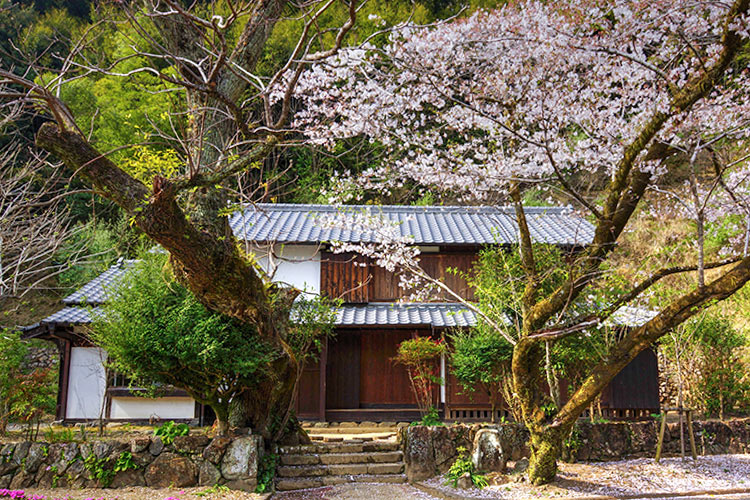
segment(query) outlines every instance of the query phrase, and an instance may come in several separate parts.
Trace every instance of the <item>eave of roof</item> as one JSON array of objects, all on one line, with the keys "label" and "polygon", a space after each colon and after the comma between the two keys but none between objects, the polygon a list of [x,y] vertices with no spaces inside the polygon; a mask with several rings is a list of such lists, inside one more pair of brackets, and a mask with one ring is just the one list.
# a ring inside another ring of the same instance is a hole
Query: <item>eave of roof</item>
[{"label": "eave of roof", "polygon": [[[499,206],[404,206],[346,205],[340,206],[322,205],[272,204],[256,204],[230,215],[230,226],[238,238],[260,244],[275,243],[314,244],[336,241],[357,243],[374,241],[375,237],[371,232],[348,229],[345,221],[347,216],[363,214],[382,218],[384,222],[392,224],[400,236],[412,238],[416,245],[448,245],[452,246],[498,244],[505,245],[517,243],[518,228],[514,208]],[[564,246],[585,246],[593,240],[594,226],[568,208],[554,207],[525,207],[525,212],[533,241]],[[323,216],[339,216],[343,222],[339,227],[324,226],[319,219]]]}]

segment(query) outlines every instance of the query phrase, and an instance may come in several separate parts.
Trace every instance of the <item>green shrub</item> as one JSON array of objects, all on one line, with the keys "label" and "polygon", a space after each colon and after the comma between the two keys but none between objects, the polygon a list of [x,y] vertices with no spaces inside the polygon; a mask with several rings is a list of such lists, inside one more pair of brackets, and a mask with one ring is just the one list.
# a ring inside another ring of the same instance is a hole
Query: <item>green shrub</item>
[{"label": "green shrub", "polygon": [[415,399],[422,415],[426,415],[433,406],[433,391],[434,387],[441,384],[442,380],[438,374],[439,367],[437,363],[446,351],[446,347],[442,340],[434,340],[429,337],[417,337],[400,342],[394,361],[406,367]]},{"label": "green shrub", "polygon": [[448,484],[455,488],[458,486],[459,479],[468,473],[472,483],[476,487],[481,489],[489,485],[488,484],[486,477],[476,471],[473,462],[469,456],[468,458],[466,447],[458,447],[457,450],[459,455],[448,471],[445,475]]},{"label": "green shrub", "polygon": [[160,437],[163,443],[168,445],[173,443],[175,437],[188,435],[190,429],[188,425],[184,423],[176,423],[173,421],[169,421],[154,429],[154,435]]}]

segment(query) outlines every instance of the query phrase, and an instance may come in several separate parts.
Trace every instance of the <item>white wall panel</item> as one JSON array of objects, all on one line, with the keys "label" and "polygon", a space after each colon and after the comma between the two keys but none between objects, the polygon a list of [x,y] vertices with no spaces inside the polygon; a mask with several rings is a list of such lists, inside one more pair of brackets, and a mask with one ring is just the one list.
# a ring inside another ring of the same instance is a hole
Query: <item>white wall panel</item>
[{"label": "white wall panel", "polygon": [[106,372],[103,364],[106,359],[106,354],[102,349],[91,347],[72,347],[71,351],[70,368],[66,412],[66,419],[96,419],[100,417],[106,385]]},{"label": "white wall panel", "polygon": [[181,419],[192,419],[195,415],[195,403],[193,399],[188,397],[166,397],[150,399],[151,398],[129,397],[113,397],[111,402],[110,415],[110,420],[127,419],[141,419],[146,420],[154,417],[160,420]]},{"label": "white wall panel", "polygon": [[269,247],[253,247],[252,251],[265,271],[273,274],[273,281],[286,283],[311,294],[320,294],[320,258],[319,247],[315,245],[274,245],[272,255],[269,251]]}]

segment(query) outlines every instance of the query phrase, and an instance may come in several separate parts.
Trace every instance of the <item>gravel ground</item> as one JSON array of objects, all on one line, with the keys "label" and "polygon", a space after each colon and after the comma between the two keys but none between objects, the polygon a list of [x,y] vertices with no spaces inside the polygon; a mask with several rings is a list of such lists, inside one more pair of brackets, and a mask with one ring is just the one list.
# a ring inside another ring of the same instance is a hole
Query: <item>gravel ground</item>
[{"label": "gravel ground", "polygon": [[279,493],[273,496],[273,500],[391,500],[439,500],[407,484],[353,483],[320,488]]},{"label": "gravel ground", "polygon": [[517,482],[521,477],[510,475],[490,475],[491,485],[483,490],[456,490],[445,485],[444,478],[432,478],[424,483],[430,487],[471,498],[501,499],[516,500],[534,498],[575,497],[597,495],[625,496],[648,493],[723,490],[746,488],[750,489],[750,455],[700,456],[695,462],[691,459],[665,458],[658,465],[650,458],[601,463],[590,463],[560,464],[560,471],[554,483],[536,489],[525,482]]},{"label": "gravel ground", "polygon": [[131,487],[117,489],[89,489],[67,490],[61,488],[51,489],[41,489],[29,488],[25,490],[27,499],[41,498],[45,500],[170,500],[262,500],[270,496],[238,491],[219,491],[211,493],[207,487],[195,488],[171,488],[157,489],[142,487]]}]

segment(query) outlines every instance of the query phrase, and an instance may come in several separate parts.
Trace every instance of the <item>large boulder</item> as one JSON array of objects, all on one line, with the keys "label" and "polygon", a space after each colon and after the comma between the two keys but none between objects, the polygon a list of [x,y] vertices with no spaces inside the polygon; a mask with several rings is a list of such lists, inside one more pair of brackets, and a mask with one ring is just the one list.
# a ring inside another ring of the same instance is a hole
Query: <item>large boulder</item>
[{"label": "large boulder", "polygon": [[21,442],[16,445],[13,454],[13,463],[18,466],[22,465],[24,460],[28,454],[31,444],[31,443],[27,441],[25,442]]},{"label": "large boulder", "polygon": [[259,459],[262,452],[261,438],[258,436],[249,436],[235,439],[228,446],[221,462],[221,472],[224,478],[228,480],[236,480],[253,478],[257,477]]},{"label": "large boulder", "polygon": [[218,484],[221,479],[221,474],[218,468],[214,464],[207,460],[202,460],[199,466],[198,486],[212,486]]},{"label": "large boulder", "polygon": [[114,477],[110,486],[113,488],[118,488],[140,486],[145,486],[146,484],[143,471],[136,469],[128,469],[128,470],[117,472]]},{"label": "large boulder", "polygon": [[35,473],[49,453],[48,445],[41,443],[32,443],[28,450],[28,454],[25,458],[24,467],[25,472]]},{"label": "large boulder", "polygon": [[215,465],[218,465],[221,461],[231,441],[231,439],[227,437],[215,437],[205,449],[202,454],[203,458]]},{"label": "large boulder", "polygon": [[430,428],[425,426],[411,426],[404,429],[403,433],[404,453],[404,459],[406,466],[406,471],[407,477],[410,482],[419,481],[432,477],[437,474],[433,443]]},{"label": "large boulder", "polygon": [[75,461],[76,457],[78,456],[79,450],[77,443],[62,443],[50,445],[49,460],[51,462],[51,466],[59,476],[65,473],[70,464]]},{"label": "large boulder", "polygon": [[472,460],[476,470],[484,472],[504,472],[505,470],[508,458],[503,450],[501,432],[495,428],[485,428],[478,431],[475,436],[473,446]]},{"label": "large boulder", "polygon": [[174,447],[177,452],[183,454],[194,454],[201,453],[205,447],[209,444],[210,439],[204,434],[190,434],[185,436],[179,436],[175,437],[173,444]]},{"label": "large boulder", "polygon": [[158,456],[147,468],[145,474],[145,481],[147,486],[152,487],[183,487],[194,486],[197,481],[197,469],[193,463],[186,457],[172,453],[166,452]]}]

